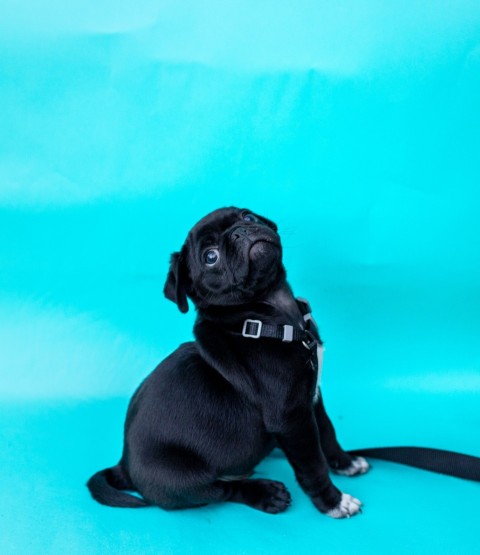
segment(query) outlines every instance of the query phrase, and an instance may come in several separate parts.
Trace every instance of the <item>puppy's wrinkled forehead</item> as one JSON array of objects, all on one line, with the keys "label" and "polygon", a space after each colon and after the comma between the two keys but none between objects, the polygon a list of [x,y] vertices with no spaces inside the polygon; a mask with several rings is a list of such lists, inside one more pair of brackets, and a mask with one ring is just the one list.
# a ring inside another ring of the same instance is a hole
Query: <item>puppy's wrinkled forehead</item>
[{"label": "puppy's wrinkled forehead", "polygon": [[215,235],[223,232],[240,220],[243,212],[247,212],[249,210],[232,207],[228,208],[224,208],[213,211],[200,220],[191,230],[189,234],[190,237],[206,237],[209,235]]},{"label": "puppy's wrinkled forehead", "polygon": [[[207,215],[198,222],[190,231],[187,238],[187,243],[198,248],[202,248],[211,245],[216,244],[220,236],[227,230],[236,224],[241,224],[244,214],[254,214],[252,211],[244,208],[229,207],[215,210]],[[261,222],[268,225],[266,219],[255,214],[255,217]]]}]

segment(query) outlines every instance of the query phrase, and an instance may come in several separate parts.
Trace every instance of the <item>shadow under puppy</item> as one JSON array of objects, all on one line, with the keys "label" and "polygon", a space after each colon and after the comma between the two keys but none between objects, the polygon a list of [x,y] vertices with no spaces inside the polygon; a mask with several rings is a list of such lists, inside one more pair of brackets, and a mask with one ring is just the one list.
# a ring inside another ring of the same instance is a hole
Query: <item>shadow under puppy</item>
[{"label": "shadow under puppy", "polygon": [[[288,507],[292,499],[284,484],[277,481],[249,478],[257,464],[276,446],[284,451],[302,488],[321,512],[335,518],[351,517],[360,511],[361,501],[337,489],[330,479],[329,470],[351,476],[366,472],[369,466],[365,459],[351,456],[340,447],[331,422],[326,413],[317,383],[319,356],[322,343],[309,311],[308,303],[294,298],[282,262],[282,248],[276,225],[266,218],[238,208],[223,208],[210,213],[192,228],[180,252],[173,253],[164,292],[184,313],[188,311],[188,296],[198,310],[194,331],[196,341],[182,344],[143,381],[131,400],[126,418],[124,448],[119,465],[95,473],[87,484],[94,499],[103,504],[120,507],[138,507],[154,505],[167,509],[201,506],[212,502],[233,501],[270,513],[279,513]],[[120,490],[137,491],[141,498]]]}]

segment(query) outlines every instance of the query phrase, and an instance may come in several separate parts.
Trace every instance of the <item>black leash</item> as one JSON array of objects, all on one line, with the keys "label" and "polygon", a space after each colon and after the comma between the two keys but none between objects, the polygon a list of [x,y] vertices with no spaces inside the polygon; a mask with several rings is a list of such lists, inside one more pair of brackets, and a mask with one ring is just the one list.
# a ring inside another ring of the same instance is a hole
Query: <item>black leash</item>
[{"label": "black leash", "polygon": [[383,448],[372,448],[360,449],[348,451],[349,454],[356,456],[360,455],[366,457],[398,463],[455,477],[480,482],[480,458],[473,456],[450,451],[430,448],[418,447],[387,447]]},{"label": "black leash", "polygon": [[[348,451],[350,455],[361,456],[393,462],[460,478],[480,482],[480,458],[474,456],[438,449],[419,447],[387,447],[383,448],[367,448]],[[296,300],[305,322],[305,329],[299,329],[289,325],[270,325],[258,320],[248,319],[244,321],[242,332],[243,337],[257,339],[262,337],[282,340],[284,342],[301,342],[311,353],[311,360],[313,364],[317,364],[316,346],[322,344],[316,323],[312,316],[309,302],[301,297]]]}]

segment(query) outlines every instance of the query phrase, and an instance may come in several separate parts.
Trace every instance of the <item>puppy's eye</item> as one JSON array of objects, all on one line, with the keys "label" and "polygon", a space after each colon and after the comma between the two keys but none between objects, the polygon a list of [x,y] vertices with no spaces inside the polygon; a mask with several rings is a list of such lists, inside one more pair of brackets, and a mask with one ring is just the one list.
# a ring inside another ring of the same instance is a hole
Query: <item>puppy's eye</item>
[{"label": "puppy's eye", "polygon": [[258,221],[256,217],[253,214],[249,213],[245,213],[242,217],[243,220],[249,222],[256,222]]},{"label": "puppy's eye", "polygon": [[216,264],[220,257],[218,249],[208,249],[204,254],[204,262],[205,262],[207,266],[212,266]]}]

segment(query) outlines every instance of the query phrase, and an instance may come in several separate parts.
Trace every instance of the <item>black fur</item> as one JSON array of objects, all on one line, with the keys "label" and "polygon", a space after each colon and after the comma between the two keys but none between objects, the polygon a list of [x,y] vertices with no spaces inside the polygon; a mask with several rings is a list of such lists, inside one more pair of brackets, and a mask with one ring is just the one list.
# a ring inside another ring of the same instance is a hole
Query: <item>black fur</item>
[{"label": "black fur", "polygon": [[135,489],[128,476],[120,465],[119,465],[96,472],[88,481],[87,485],[94,499],[100,503],[105,505],[128,508],[133,508],[144,507],[150,504],[143,499],[123,492],[120,490],[133,490]]},{"label": "black fur", "polygon": [[[257,319],[273,324],[302,327],[304,321],[286,279],[277,227],[273,222],[246,210],[226,208],[211,213],[194,226],[180,252],[173,254],[164,292],[185,313],[188,309],[188,296],[199,311],[194,328],[195,341],[183,344],[149,375],[134,394],[127,413],[123,454],[118,466],[97,473],[87,483],[93,497],[101,503],[119,507],[159,506],[168,509],[199,506],[218,501],[235,501],[272,514],[282,511],[290,505],[290,495],[282,483],[248,478],[258,463],[277,445],[284,451],[301,486],[321,512],[329,512],[340,505],[341,493],[330,480],[328,468],[342,469],[352,465],[352,457],[340,448],[320,394],[315,397],[317,372],[310,367],[310,352],[299,343],[285,343],[271,338],[249,339],[239,333],[246,318]],[[220,257],[216,264],[207,266],[204,253],[211,248],[217,249]],[[120,491],[133,490],[140,493],[143,499]]]}]

